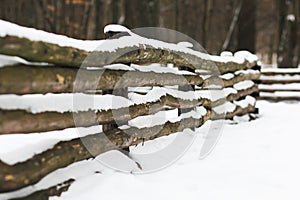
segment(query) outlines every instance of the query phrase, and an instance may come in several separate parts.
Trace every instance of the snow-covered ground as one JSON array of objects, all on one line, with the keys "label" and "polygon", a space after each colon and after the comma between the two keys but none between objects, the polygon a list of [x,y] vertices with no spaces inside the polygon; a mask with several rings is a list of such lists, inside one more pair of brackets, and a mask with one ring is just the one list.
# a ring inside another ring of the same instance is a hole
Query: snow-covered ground
[{"label": "snow-covered ground", "polygon": [[260,110],[260,116],[257,120],[235,124],[227,123],[224,128],[223,135],[212,154],[203,160],[198,160],[199,148],[202,138],[200,133],[197,139],[184,157],[170,167],[158,172],[146,175],[134,175],[118,173],[104,174],[88,174],[78,180],[71,186],[69,191],[65,193],[59,198],[51,198],[55,199],[132,199],[171,199],[220,200],[224,199],[238,200],[299,199],[300,161],[299,155],[300,149],[299,141],[300,137],[298,126],[300,115],[300,103],[270,103],[263,101],[257,103]]},{"label": "snow-covered ground", "polygon": [[9,194],[0,195],[0,199],[5,199],[9,197],[23,195],[34,190],[42,189],[71,178],[76,179],[67,192],[63,193],[61,197],[54,197],[50,199],[68,199],[77,200],[87,199],[91,200],[100,198],[107,200],[122,199],[127,200],[146,199],[178,199],[197,200],[201,199],[210,200],[266,200],[299,199],[300,161],[299,157],[300,147],[299,143],[300,137],[298,126],[300,115],[300,103],[271,103],[260,100],[257,104],[260,110],[260,114],[258,119],[248,122],[244,117],[236,119],[239,123],[226,121],[221,138],[212,153],[203,160],[199,160],[199,153],[206,126],[202,127],[193,144],[182,158],[173,165],[158,172],[141,175],[136,175],[117,172],[105,167],[95,160],[89,160],[76,163],[64,169],[59,170],[49,175],[33,187],[29,187]]},{"label": "snow-covered ground", "polygon": [[[215,148],[209,156],[202,160],[199,159],[200,150],[205,139],[209,139],[205,135],[209,127],[209,122],[200,128],[193,144],[184,155],[172,165],[154,173],[139,175],[117,172],[91,159],[73,164],[63,169],[58,170],[48,175],[35,185],[24,188],[18,191],[0,195],[0,200],[24,196],[36,191],[50,187],[71,178],[76,180],[67,192],[63,193],[61,197],[52,197],[51,199],[64,199],[69,200],[96,199],[113,200],[117,199],[130,200],[141,199],[174,200],[178,199],[195,200],[203,199],[208,200],[254,200],[266,200],[299,199],[300,195],[298,191],[300,176],[299,170],[300,166],[298,152],[300,152],[298,126],[300,114],[300,103],[271,103],[263,101],[259,101],[260,114],[258,119],[249,122],[245,117],[236,118],[237,121],[225,121],[221,138]],[[0,160],[12,164],[26,159],[52,146],[59,141],[78,137],[77,129],[70,128],[63,131],[64,135],[58,131],[47,133],[20,135],[0,135]],[[29,38],[36,41],[55,42],[62,46],[71,46],[89,51],[93,50],[103,43],[103,41],[83,41],[47,33],[43,31],[26,28],[0,20],[0,37],[11,35]],[[17,108],[7,106],[13,104],[25,109],[37,112],[47,109],[42,107],[36,108],[30,104],[38,105],[41,97],[47,99],[53,95],[32,95],[20,97],[13,95],[3,95],[0,99],[0,108]],[[193,54],[200,57],[208,56],[179,44],[167,44],[131,35],[131,40],[122,39],[114,42],[123,45],[132,45],[149,44],[161,48],[168,48]],[[219,56],[210,56],[214,61],[225,62],[234,61],[240,63],[246,61],[255,62],[258,57],[244,51],[234,54],[226,52]],[[103,160],[114,160],[120,163],[127,163],[128,172],[135,164],[122,154],[116,151],[112,151],[98,156]],[[47,105],[61,111],[73,109],[71,98],[66,103],[69,107],[64,104],[46,102]],[[0,56],[0,63],[6,64],[21,63],[29,63],[22,59],[14,57],[7,60],[7,56]],[[174,135],[149,142],[158,147],[174,139]],[[85,134],[98,132],[100,127],[81,128]],[[236,90],[249,87],[250,81],[235,85]],[[162,72],[161,68],[152,66],[151,71]],[[107,30],[112,30],[121,27],[111,26]],[[102,103],[107,101],[101,101],[101,105],[106,108],[110,106]],[[223,75],[225,79],[233,76]],[[160,94],[166,92],[161,89]]]}]

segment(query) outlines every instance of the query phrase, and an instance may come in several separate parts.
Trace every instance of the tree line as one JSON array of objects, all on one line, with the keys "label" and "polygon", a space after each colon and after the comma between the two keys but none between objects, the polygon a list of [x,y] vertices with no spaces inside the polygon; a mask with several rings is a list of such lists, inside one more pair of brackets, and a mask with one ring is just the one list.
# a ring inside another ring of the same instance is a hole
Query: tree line
[{"label": "tree line", "polygon": [[277,63],[279,67],[295,67],[299,65],[300,55],[300,25],[299,17],[300,5],[299,0],[186,0],[2,0],[0,18],[23,25],[82,39],[104,39],[103,28],[106,24],[115,23],[122,24],[130,28],[147,27],[163,27],[179,31],[191,37],[197,41],[211,54],[218,54],[224,50],[234,51],[245,49],[258,54],[264,63]]}]

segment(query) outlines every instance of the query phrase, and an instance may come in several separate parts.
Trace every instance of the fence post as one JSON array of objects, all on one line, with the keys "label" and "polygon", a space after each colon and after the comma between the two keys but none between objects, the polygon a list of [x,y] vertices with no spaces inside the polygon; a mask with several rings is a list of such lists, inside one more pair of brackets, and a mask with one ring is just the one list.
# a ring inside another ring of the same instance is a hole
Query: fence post
[{"label": "fence post", "polygon": [[[114,95],[123,97],[128,98],[128,87],[124,87],[126,88],[122,88],[111,90],[104,90],[102,91],[103,95],[108,94],[112,94]],[[123,124],[119,124],[122,122],[113,122],[115,123],[106,124],[102,126],[102,127],[103,132],[105,132],[113,129],[118,127],[118,125],[127,125],[129,123],[123,122],[121,123]],[[123,36],[125,32],[119,32],[109,31],[104,33],[106,39],[110,39],[117,38],[117,36]],[[128,155],[129,151],[129,147],[122,149],[122,152]],[[130,65],[129,63],[128,65]]]},{"label": "fence post", "polygon": [[[178,90],[183,91],[193,91],[195,90],[195,86],[193,85],[186,85],[184,86],[180,86],[179,85]],[[179,108],[178,111],[178,115],[179,117],[182,113],[186,113],[189,112],[193,110],[193,108],[184,108],[186,109]],[[178,68],[179,70],[183,70],[191,72],[193,72],[194,74],[195,70],[184,66],[179,66]]]}]

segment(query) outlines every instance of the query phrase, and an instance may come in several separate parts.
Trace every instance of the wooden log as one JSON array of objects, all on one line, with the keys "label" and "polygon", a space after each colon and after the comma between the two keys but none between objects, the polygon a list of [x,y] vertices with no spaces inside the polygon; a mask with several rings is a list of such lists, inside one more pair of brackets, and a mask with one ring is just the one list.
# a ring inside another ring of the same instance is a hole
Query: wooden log
[{"label": "wooden log", "polygon": [[261,74],[265,76],[272,76],[281,75],[283,76],[288,75],[292,76],[296,75],[300,75],[300,71],[296,72],[295,70],[295,72],[289,71],[281,71],[283,72],[277,71],[279,72],[275,71],[271,72],[272,71],[268,72],[262,71]]},{"label": "wooden log", "polygon": [[[102,125],[112,123],[116,121],[120,122],[125,122],[136,117],[155,113],[162,110],[167,106],[175,108],[189,108],[201,105],[204,101],[203,99],[187,100],[176,98],[170,95],[166,95],[154,102],[150,102],[143,104],[136,104],[125,108],[115,109],[104,111],[86,111],[74,113],[70,112],[61,113],[57,112],[46,112],[33,114],[24,110],[0,110],[0,134],[27,133],[57,130],[79,126],[86,127],[94,125]],[[76,115],[75,122],[73,116]]]},{"label": "wooden log", "polygon": [[42,62],[51,63],[62,66],[75,66],[79,67],[84,60],[88,54],[88,52],[74,48],[70,47],[62,47],[56,44],[38,41],[32,41],[26,38],[21,38],[14,36],[8,36],[8,35],[4,37],[0,37],[0,54],[8,55],[13,56],[17,56],[33,62]]},{"label": "wooden log", "polygon": [[248,105],[247,107],[243,108],[239,106],[236,106],[236,109],[234,111],[230,112],[223,113],[219,114],[215,112],[213,112],[212,119],[212,120],[223,119],[224,119],[224,115],[226,119],[231,119],[235,116],[241,116],[246,114],[251,113],[256,111],[256,107],[252,105]]},{"label": "wooden log", "polygon": [[[16,190],[29,185],[35,184],[42,178],[48,174],[60,168],[68,166],[69,164],[90,158],[110,150],[121,148],[121,149],[160,137],[169,135],[173,133],[180,132],[187,128],[199,127],[204,124],[207,120],[214,119],[220,119],[221,114],[212,113],[209,109],[204,116],[198,119],[192,118],[186,118],[176,122],[168,122],[163,125],[159,125],[149,128],[142,128],[140,129],[132,127],[126,130],[115,129],[102,133],[86,136],[80,139],[75,139],[68,141],[63,141],[58,143],[54,147],[39,154],[25,161],[13,165],[9,165],[1,161],[0,162],[0,192],[7,192]],[[225,118],[231,118],[236,115],[242,115],[252,111],[256,108],[250,104],[248,107],[244,108],[238,107],[232,112],[226,113]],[[88,150],[84,144],[90,144],[89,149]]]},{"label": "wooden log", "polygon": [[[195,90],[195,86],[194,85],[190,85],[180,86],[179,84],[178,89],[180,91],[193,91]],[[179,108],[178,111],[178,116],[179,116],[183,113],[189,112],[194,109],[192,108]],[[195,70],[191,69],[187,67],[181,66],[177,67],[180,69],[178,70],[183,70],[195,73]]]},{"label": "wooden log", "polygon": [[[30,133],[35,132],[43,132],[75,127],[86,127],[96,125],[102,125],[111,123],[118,121],[119,123],[128,121],[137,117],[155,113],[162,110],[167,106],[175,108],[187,109],[202,105],[208,109],[222,104],[228,101],[232,101],[237,100],[242,97],[258,91],[258,87],[255,85],[252,87],[244,90],[238,91],[238,93],[228,95],[226,98],[222,98],[212,102],[208,99],[202,98],[191,100],[180,99],[170,95],[163,96],[155,102],[150,102],[143,104],[138,104],[123,108],[104,111],[84,111],[75,113],[69,112],[62,113],[56,112],[46,112],[34,114],[24,110],[0,110],[0,134]],[[76,115],[75,122],[73,116]]]},{"label": "wooden log", "polygon": [[97,67],[115,63],[122,63],[126,64],[131,63],[137,64],[152,63],[158,63],[165,64],[172,63],[178,66],[185,66],[194,69],[202,69],[211,71],[215,73],[224,73],[233,72],[240,70],[248,69],[253,67],[257,64],[246,61],[243,63],[228,62],[226,63],[213,61],[209,60],[209,54],[206,59],[201,58],[193,54],[186,53],[169,49],[161,49],[148,45],[132,46],[134,47],[116,48],[113,52],[101,51],[88,52],[86,51],[80,50],[70,47],[60,47],[59,45],[43,42],[35,41],[31,41],[25,38],[20,38],[13,36],[6,36],[4,37],[0,37],[0,54],[15,56],[18,56],[29,61],[38,62],[45,62],[55,64],[55,65],[77,67],[83,66],[90,67]]},{"label": "wooden log", "polygon": [[[69,141],[63,141],[58,143],[54,147],[35,156],[23,162],[18,163],[14,165],[9,165],[0,161],[0,192],[7,192],[19,189],[23,187],[37,183],[41,178],[56,170],[67,166],[75,162],[90,158],[110,150],[117,149],[123,149],[129,146],[135,145],[145,141],[152,140],[159,137],[166,136],[173,133],[180,132],[187,128],[197,127],[200,126],[210,119],[211,113],[209,110],[206,115],[199,119],[191,118],[187,118],[177,122],[168,122],[162,125],[158,125],[150,128],[143,128],[139,129],[134,127],[125,130],[115,129],[102,133],[87,136]],[[89,149],[88,150],[84,144],[90,144]]]},{"label": "wooden log", "polygon": [[158,86],[169,85],[200,85],[203,83],[203,79],[197,75],[178,75],[170,73],[160,73],[135,71],[113,70],[81,70],[69,68],[61,68],[50,66],[51,67],[39,66],[31,66],[20,65],[16,66],[12,66],[0,68],[0,94],[33,94],[39,93],[43,94],[48,93],[59,93],[82,92],[86,92],[90,90],[109,90],[128,87]]},{"label": "wooden log", "polygon": [[246,80],[258,80],[260,76],[260,74],[258,73],[250,73],[248,74],[244,74],[234,75],[234,77],[230,79],[223,79],[219,77],[215,76],[213,76],[207,79],[205,79],[203,84],[202,87],[206,87],[212,85],[219,85],[223,87],[228,87],[233,85],[239,82]]},{"label": "wooden log", "polygon": [[253,85],[252,87],[242,90],[241,90],[236,93],[229,94],[226,98],[221,98],[217,100],[212,102],[208,101],[204,101],[203,106],[208,108],[209,107],[215,107],[224,104],[226,102],[230,101],[234,101],[246,96],[259,91],[258,87],[257,85]]},{"label": "wooden log", "polygon": [[273,88],[275,89],[269,88],[265,88],[261,89],[260,87],[259,92],[267,92],[271,93],[280,92],[300,92],[300,88],[298,89],[293,89],[285,88],[287,89],[283,88]]},{"label": "wooden log", "polygon": [[260,83],[263,84],[287,84],[296,83],[300,83],[300,79],[296,80],[290,79],[291,80],[285,79],[280,80],[282,79],[275,80],[277,79],[272,80],[266,79],[260,79]]},{"label": "wooden log", "polygon": [[74,179],[70,179],[64,182],[48,188],[34,192],[32,194],[22,197],[11,199],[12,200],[47,200],[51,197],[57,196],[60,197],[62,193],[67,191],[71,185],[75,180]]},{"label": "wooden log", "polygon": [[[167,106],[185,109],[191,108],[202,105],[209,109],[212,107],[220,105],[228,101],[233,101],[258,91],[258,87],[256,85],[248,89],[242,90],[235,94],[231,94],[227,97],[212,102],[208,99],[202,98],[191,100],[186,100],[167,95],[162,97],[156,101],[143,104],[133,105],[125,108],[103,111],[89,111],[73,113],[69,112],[62,113],[56,112],[46,112],[34,114],[23,110],[0,110],[0,134],[26,133],[37,132],[41,132],[57,130],[79,126],[86,127],[94,125],[100,125],[112,123],[113,121],[124,122],[136,118],[136,117],[155,113],[162,110]],[[73,116],[76,115],[76,124],[73,117]],[[122,113],[119,115],[114,114],[112,113]]]},{"label": "wooden log", "polygon": [[258,99],[262,100],[266,100],[275,102],[284,101],[300,101],[300,96],[259,96]]}]

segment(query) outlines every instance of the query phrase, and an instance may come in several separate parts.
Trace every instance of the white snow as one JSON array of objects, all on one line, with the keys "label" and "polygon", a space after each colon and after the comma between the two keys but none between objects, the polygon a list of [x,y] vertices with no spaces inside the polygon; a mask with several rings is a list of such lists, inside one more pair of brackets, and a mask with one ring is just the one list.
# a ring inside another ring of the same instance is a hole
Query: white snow
[{"label": "white snow", "polygon": [[98,110],[102,110],[115,109],[128,106],[134,103],[123,97],[116,96],[112,95],[101,95],[75,94],[70,93],[66,94],[55,94],[49,93],[44,95],[40,94],[22,95],[23,96],[13,95],[0,95],[0,109],[22,109],[27,110],[33,113],[38,113],[46,111],[56,111],[60,112],[75,111],[88,111],[89,109]]},{"label": "white snow", "polygon": [[74,39],[63,35],[59,35],[40,30],[35,29],[33,28],[29,28],[21,26],[2,20],[0,20],[0,37],[4,37],[10,35],[10,36],[14,36],[22,38],[27,38],[34,41],[41,41],[60,45],[61,46],[67,46],[76,48],[88,51],[92,51],[96,49],[99,45],[103,43],[104,40],[93,41],[83,40]]},{"label": "white snow", "polygon": [[262,89],[275,89],[273,90],[279,89],[294,90],[299,90],[300,92],[300,83],[293,83],[289,84],[273,84],[269,85],[265,84],[259,84],[259,88]]},{"label": "white snow", "polygon": [[[61,197],[51,197],[51,200],[64,200],[70,199],[74,200],[89,199],[116,199],[133,200],[142,198],[146,200],[159,199],[197,200],[201,199],[236,200],[266,200],[299,199],[298,184],[300,177],[299,169],[300,165],[298,153],[300,149],[299,143],[300,137],[297,125],[300,117],[300,108],[299,103],[290,104],[286,103],[271,103],[259,100],[258,105],[260,112],[259,118],[253,121],[247,122],[239,117],[239,125],[227,121],[222,130],[222,136],[212,153],[203,160],[199,160],[199,152],[206,137],[206,125],[200,128],[193,144],[184,155],[171,166],[155,173],[140,175],[129,174],[117,172],[106,167],[97,160],[88,160],[72,164],[66,168],[55,171],[34,186],[25,188],[15,192],[0,195],[0,199],[7,199],[25,195],[37,190],[44,189],[71,178],[76,179],[67,192],[63,193]],[[115,157],[124,161],[116,165],[127,163],[128,171],[136,167],[131,161],[116,152],[109,152],[103,155],[104,159]],[[21,143],[25,140],[16,138],[9,141]],[[168,137],[163,137],[161,141],[168,139]],[[287,121],[285,116],[291,116]],[[3,135],[0,140],[2,143]]]},{"label": "white snow", "polygon": [[141,104],[149,102],[153,102],[168,94],[174,97],[189,100],[193,100],[201,98],[207,98],[213,101],[223,98],[233,93],[237,93],[237,90],[243,90],[253,85],[246,82],[235,85],[236,89],[230,88],[225,88],[221,90],[201,90],[184,92],[169,88],[154,87],[144,95],[131,92],[129,94],[129,99],[120,96],[108,95],[93,95],[77,93],[75,94],[68,93],[56,94],[49,93],[44,95],[42,94],[38,94],[22,95],[22,96],[10,94],[11,95],[0,95],[0,109],[20,109],[27,110],[33,113],[38,113],[48,111],[55,111],[60,112],[75,111],[101,110],[116,109],[129,106],[135,104]]},{"label": "white snow", "polygon": [[261,75],[260,78],[262,80],[300,80],[300,75],[281,75],[269,76]]},{"label": "white snow", "polygon": [[126,32],[130,34],[132,33],[129,29],[121,25],[117,24],[109,24],[110,25],[106,25],[104,28],[104,33],[111,32]]},{"label": "white snow", "polygon": [[[42,41],[57,44],[61,46],[68,46],[88,51],[93,51],[95,50],[112,52],[119,48],[130,47],[135,47],[137,48],[149,46],[160,49],[167,49],[175,52],[181,52],[193,55],[205,60],[210,60],[218,62],[229,62],[244,63],[247,59],[250,63],[257,61],[257,56],[250,53],[246,51],[241,51],[234,54],[234,56],[212,56],[208,54],[193,50],[187,47],[180,45],[147,38],[140,36],[130,32],[131,36],[126,36],[116,39],[108,40],[89,41],[79,40],[67,37],[62,35],[58,35],[35,29],[31,28],[23,27],[0,19],[0,37],[4,37],[8,35],[20,37],[27,38],[34,41]],[[122,26],[118,25],[107,25],[104,31],[128,31],[128,29]]]},{"label": "white snow", "polygon": [[273,72],[277,73],[275,72],[284,73],[300,73],[300,69],[298,68],[262,68],[262,70],[260,71],[265,72]]},{"label": "white snow", "polygon": [[145,72],[165,73],[169,73],[181,75],[194,75],[196,74],[188,71],[183,70],[179,70],[177,67],[169,66],[170,65],[165,66],[161,64],[153,63],[154,64],[142,65],[131,64],[131,67],[138,71]]},{"label": "white snow", "polygon": [[103,66],[104,69],[117,70],[133,71],[136,70],[130,66],[123,64],[113,64],[109,65]]},{"label": "white snow", "polygon": [[264,92],[260,92],[260,96],[267,96],[274,97],[272,96],[279,97],[300,97],[300,91],[298,92],[281,91],[280,91],[277,91],[273,93]]},{"label": "white snow", "polygon": [[229,80],[235,77],[234,74],[230,73],[228,73],[221,75],[220,78],[224,79]]},{"label": "white snow", "polygon": [[235,75],[244,74],[260,74],[260,71],[251,69],[246,69],[248,70],[241,70],[234,72]]},{"label": "white snow", "polygon": [[39,133],[24,134],[20,133],[21,134],[1,135],[0,138],[0,160],[1,160],[11,165],[15,164],[18,162],[24,161],[39,153],[51,148],[60,141],[67,141],[75,138],[82,137],[86,135],[98,133],[102,131],[102,126],[94,126],[86,128],[82,127],[73,128],[69,128],[62,131],[55,131]]},{"label": "white snow", "polygon": [[242,100],[238,101],[234,101],[234,104],[241,107],[241,108],[245,108],[249,105],[255,106],[256,102],[256,99],[254,97],[250,96],[246,96],[246,98]]},{"label": "white snow", "polygon": [[166,111],[161,111],[156,113],[152,115],[149,115],[138,117],[129,121],[128,124],[132,127],[143,128],[148,127],[152,127],[158,125],[162,125],[169,121],[172,122],[176,122],[181,120],[184,119],[192,117],[192,118],[199,119],[207,113],[206,109],[202,106],[198,107],[196,107],[196,109],[186,113],[184,113],[179,116],[176,115],[178,115],[178,111],[177,109]]},{"label": "white snow", "polygon": [[220,53],[220,56],[223,57],[232,57],[233,55],[233,53],[229,51],[224,51]]},{"label": "white snow", "polygon": [[183,41],[185,42],[180,42],[176,44],[183,47],[192,48],[193,46],[193,44],[189,42]]},{"label": "white snow", "polygon": [[227,95],[232,93],[236,93],[237,92],[235,89],[231,88],[225,88],[221,90],[215,90],[209,91],[211,90],[205,90],[189,91],[185,92],[172,89],[169,89],[157,87],[153,87],[153,89],[151,90],[145,95],[138,94],[134,93],[130,93],[129,95],[129,99],[138,104],[140,104],[146,102],[150,102],[158,100],[159,98],[168,94],[174,97],[186,100],[193,100],[201,98],[207,98],[213,101],[223,98]]},{"label": "white snow", "polygon": [[19,57],[13,56],[9,56],[0,54],[0,67],[8,66],[17,64],[34,65],[50,65],[47,63],[43,63],[29,62]]},{"label": "white snow", "polygon": [[239,51],[234,53],[234,57],[240,58],[244,58],[245,59],[250,63],[256,62],[258,59],[258,57],[254,54],[253,54],[248,51],[242,50],[244,51]]},{"label": "white snow", "polygon": [[219,114],[221,114],[225,112],[232,112],[236,109],[236,105],[230,102],[227,102],[223,104],[215,107],[213,107],[213,111],[214,111]]},{"label": "white snow", "polygon": [[287,15],[286,19],[289,21],[294,22],[295,20],[295,15],[291,14]]},{"label": "white snow", "polygon": [[238,90],[244,90],[249,88],[255,85],[255,84],[254,82],[249,80],[244,80],[246,81],[242,81],[235,84],[234,85],[233,87]]}]

